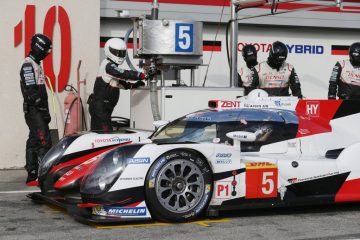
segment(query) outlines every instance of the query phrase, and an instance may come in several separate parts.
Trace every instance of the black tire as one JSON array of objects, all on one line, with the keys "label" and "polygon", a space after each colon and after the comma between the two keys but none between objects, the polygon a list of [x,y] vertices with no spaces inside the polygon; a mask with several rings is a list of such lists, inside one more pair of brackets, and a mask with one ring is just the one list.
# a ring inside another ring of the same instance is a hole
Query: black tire
[{"label": "black tire", "polygon": [[156,160],[149,170],[145,181],[146,197],[146,201],[153,218],[165,221],[170,221],[181,222],[188,221],[197,217],[207,208],[212,196],[213,187],[212,172],[210,167],[205,159],[201,157],[194,151],[186,149],[180,149],[178,150],[170,151],[164,154]]}]

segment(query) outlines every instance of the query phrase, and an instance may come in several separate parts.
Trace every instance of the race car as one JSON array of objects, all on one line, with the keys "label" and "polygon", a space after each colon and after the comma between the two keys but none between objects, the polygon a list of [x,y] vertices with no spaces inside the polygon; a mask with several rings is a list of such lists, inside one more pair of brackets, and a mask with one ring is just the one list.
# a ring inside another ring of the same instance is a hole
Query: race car
[{"label": "race car", "polygon": [[[38,185],[41,188],[42,194],[58,198],[65,197],[69,198],[70,196],[79,198],[79,186],[82,178],[88,167],[90,167],[94,161],[93,158],[113,149],[120,146],[137,142],[147,139],[150,134],[145,132],[141,132],[128,130],[120,130],[113,132],[85,132],[64,137],[61,141],[50,149],[44,157],[39,165],[38,182],[34,185]],[[76,171],[77,173],[70,180],[68,176],[67,182],[59,181],[64,174],[71,172],[71,171]]]},{"label": "race car", "polygon": [[[357,158],[360,153],[360,105],[358,101],[345,100],[300,100],[289,97],[267,97],[255,99],[245,99],[225,101],[218,100],[210,101],[208,109],[195,112],[173,121],[159,129],[148,139],[142,142],[117,147],[92,160],[97,163],[88,169],[80,184],[81,202],[67,209],[79,219],[95,222],[125,221],[155,219],[178,222],[189,221],[204,213],[215,215],[221,210],[267,207],[292,206],[315,204],[360,201],[360,163]],[[64,181],[73,174],[63,176]]]}]

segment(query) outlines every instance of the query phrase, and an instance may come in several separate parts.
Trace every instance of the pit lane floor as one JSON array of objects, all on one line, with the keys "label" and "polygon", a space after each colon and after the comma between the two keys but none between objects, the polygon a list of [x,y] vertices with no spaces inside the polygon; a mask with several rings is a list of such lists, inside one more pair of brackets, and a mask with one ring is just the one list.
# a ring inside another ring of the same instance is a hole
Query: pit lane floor
[{"label": "pit lane floor", "polygon": [[360,239],[360,204],[352,204],[332,206],[262,210],[253,210],[222,213],[220,218],[212,219],[200,219],[192,223],[180,224],[172,224],[155,222],[109,225],[85,225],[76,221],[61,209],[47,205],[36,204],[26,197],[28,193],[38,189],[26,187],[24,183],[26,172],[22,170],[0,170],[0,239],[85,239],[154,240],[170,239],[175,240],[203,240],[207,239],[214,240],[224,239],[228,240],[239,239]]}]

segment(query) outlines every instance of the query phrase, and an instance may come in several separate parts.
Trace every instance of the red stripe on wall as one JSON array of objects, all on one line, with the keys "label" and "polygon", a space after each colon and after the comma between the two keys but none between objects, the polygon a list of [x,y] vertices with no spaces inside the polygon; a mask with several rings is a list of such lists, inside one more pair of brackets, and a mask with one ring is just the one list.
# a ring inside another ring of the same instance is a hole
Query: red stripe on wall
[{"label": "red stripe on wall", "polygon": [[[161,4],[161,3],[180,4],[202,5],[213,6],[230,6],[230,0],[161,0],[157,1]],[[144,2],[151,3],[154,1],[152,0],[115,0],[113,1],[132,2]]]},{"label": "red stripe on wall", "polygon": [[[281,10],[295,10],[305,8],[321,6],[323,5],[314,4],[310,4],[294,3],[282,3],[278,5],[278,9]],[[336,7],[332,7],[314,10],[311,11],[325,12],[329,12],[348,13],[360,13],[360,7],[353,7],[348,6],[346,7],[347,11],[341,11],[340,8]],[[271,9],[271,6],[262,6],[264,7],[260,7],[260,8]]]},{"label": "red stripe on wall", "polygon": [[332,50],[331,53],[333,55],[348,55],[349,53],[349,51],[347,50]]},{"label": "red stripe on wall", "polygon": [[210,51],[221,52],[222,49],[221,46],[214,46],[210,45],[212,46],[203,46],[203,51]]},{"label": "red stripe on wall", "polygon": [[[160,0],[159,3],[182,4],[196,5],[215,6],[230,6],[230,1],[228,0]],[[293,10],[298,9],[318,6],[322,6],[323,5],[313,4],[290,3],[280,3],[278,7],[278,9],[285,10]],[[340,8],[335,7],[331,7],[322,9],[314,10],[312,11],[327,12],[356,13],[360,13],[360,7],[350,6],[344,6],[348,10],[346,11],[341,11]],[[152,0],[114,0],[112,1],[133,2],[142,2],[151,3],[154,1]],[[347,0],[349,1],[344,1],[347,2],[359,2],[359,0]],[[264,6],[260,8],[264,8],[268,9],[272,7],[270,6]]]}]

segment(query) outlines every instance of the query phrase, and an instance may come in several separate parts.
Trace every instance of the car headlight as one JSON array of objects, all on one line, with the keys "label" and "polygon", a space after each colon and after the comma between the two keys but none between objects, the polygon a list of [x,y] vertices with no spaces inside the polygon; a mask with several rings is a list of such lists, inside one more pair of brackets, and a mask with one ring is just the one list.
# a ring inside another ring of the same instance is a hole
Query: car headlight
[{"label": "car headlight", "polygon": [[102,193],[110,189],[111,187],[122,173],[126,167],[128,158],[132,158],[142,145],[137,144],[133,145],[122,146],[112,150],[105,154],[100,161],[100,163],[96,166],[95,170],[93,169],[89,170],[85,177],[83,179],[81,183],[80,190],[82,194],[97,195]]},{"label": "car headlight", "polygon": [[41,180],[46,177],[47,174],[52,166],[56,165],[60,160],[63,154],[70,145],[78,136],[69,136],[62,139],[61,139],[59,143],[58,143],[49,150],[45,155],[41,161],[39,165],[39,169],[38,174],[40,180]]}]

